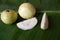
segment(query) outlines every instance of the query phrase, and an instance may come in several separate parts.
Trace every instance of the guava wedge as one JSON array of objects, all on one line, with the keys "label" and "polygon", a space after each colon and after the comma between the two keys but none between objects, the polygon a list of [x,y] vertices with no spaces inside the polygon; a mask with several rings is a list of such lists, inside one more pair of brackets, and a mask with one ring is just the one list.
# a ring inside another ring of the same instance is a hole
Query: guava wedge
[{"label": "guava wedge", "polygon": [[45,11],[42,17],[41,25],[41,29],[45,30],[48,29],[48,20],[46,12]]}]

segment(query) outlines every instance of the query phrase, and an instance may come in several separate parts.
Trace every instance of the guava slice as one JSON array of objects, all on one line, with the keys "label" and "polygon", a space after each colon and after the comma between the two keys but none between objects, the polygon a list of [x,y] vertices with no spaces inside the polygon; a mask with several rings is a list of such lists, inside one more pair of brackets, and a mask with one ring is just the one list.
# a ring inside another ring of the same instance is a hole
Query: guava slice
[{"label": "guava slice", "polygon": [[28,30],[34,28],[37,23],[37,20],[35,16],[34,18],[33,18],[26,20],[25,20],[21,22],[17,23],[17,27],[23,30]]}]

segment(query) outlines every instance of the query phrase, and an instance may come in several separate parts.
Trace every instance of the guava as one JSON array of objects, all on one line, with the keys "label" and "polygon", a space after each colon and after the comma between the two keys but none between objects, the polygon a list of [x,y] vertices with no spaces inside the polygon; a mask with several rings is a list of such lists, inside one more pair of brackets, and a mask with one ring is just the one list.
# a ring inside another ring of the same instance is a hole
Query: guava
[{"label": "guava", "polygon": [[18,15],[17,14],[14,10],[5,10],[1,12],[1,20],[6,24],[10,24],[14,23],[17,19]]},{"label": "guava", "polygon": [[22,18],[27,19],[34,17],[35,13],[36,15],[36,10],[32,4],[28,3],[24,3],[20,5],[18,11],[19,14]]},{"label": "guava", "polygon": [[18,23],[17,22],[17,27],[23,30],[29,30],[35,27],[37,23],[38,22],[36,17],[22,21]]},{"label": "guava", "polygon": [[46,12],[44,12],[41,23],[41,29],[45,30],[48,29],[48,20]]}]

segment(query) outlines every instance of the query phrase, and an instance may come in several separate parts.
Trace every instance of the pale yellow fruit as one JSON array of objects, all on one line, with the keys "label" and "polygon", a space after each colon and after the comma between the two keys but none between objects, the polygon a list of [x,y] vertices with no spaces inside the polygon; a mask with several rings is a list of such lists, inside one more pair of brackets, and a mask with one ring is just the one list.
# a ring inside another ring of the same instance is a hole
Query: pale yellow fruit
[{"label": "pale yellow fruit", "polygon": [[36,11],[36,10],[33,6],[32,4],[28,3],[24,3],[20,5],[18,11],[19,14],[22,18],[27,19],[31,18],[35,15]]},{"label": "pale yellow fruit", "polygon": [[17,14],[14,10],[4,10],[1,14],[1,20],[6,24],[10,24],[14,23],[17,19],[18,15]]}]

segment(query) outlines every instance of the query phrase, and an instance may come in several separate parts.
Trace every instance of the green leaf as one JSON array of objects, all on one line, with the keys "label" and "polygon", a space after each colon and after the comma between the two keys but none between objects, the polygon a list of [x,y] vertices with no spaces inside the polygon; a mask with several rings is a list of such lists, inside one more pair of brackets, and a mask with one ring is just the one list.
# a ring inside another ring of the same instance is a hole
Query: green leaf
[{"label": "green leaf", "polygon": [[[5,1],[1,0],[0,3],[0,12],[1,12],[6,9],[12,9],[16,11],[18,11],[18,9],[19,5],[23,3],[24,2],[29,2],[30,3],[37,9],[36,16],[38,20],[38,24],[32,29],[30,30],[24,31],[20,29],[16,26],[16,23],[10,25],[4,24],[0,19],[0,40],[60,40],[60,0],[3,0]],[[41,20],[43,13],[43,12],[47,12],[47,14],[49,22],[49,28],[46,30],[42,30],[40,27]],[[22,21],[23,20],[21,17],[19,21]]]}]

